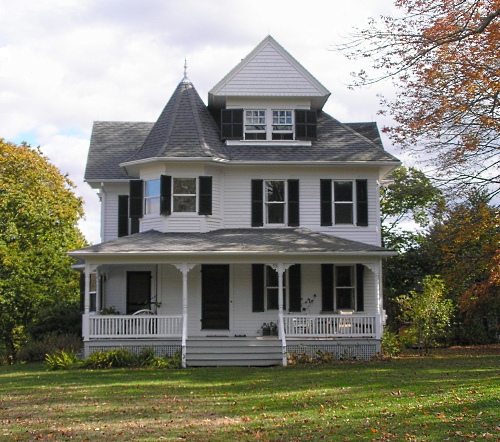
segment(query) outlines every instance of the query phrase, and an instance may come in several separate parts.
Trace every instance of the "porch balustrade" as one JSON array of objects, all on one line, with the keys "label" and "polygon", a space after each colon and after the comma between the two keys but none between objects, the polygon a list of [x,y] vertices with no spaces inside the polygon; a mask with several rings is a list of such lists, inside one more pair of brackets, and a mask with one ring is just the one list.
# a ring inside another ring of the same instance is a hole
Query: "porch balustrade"
[{"label": "porch balustrade", "polygon": [[102,338],[111,339],[134,338],[146,338],[155,337],[160,338],[177,337],[181,337],[182,333],[182,315],[169,315],[171,316],[159,315],[138,316],[130,315],[96,315],[94,316],[89,316],[89,339],[95,339]]},{"label": "porch balustrade", "polygon": [[376,316],[352,315],[323,315],[313,316],[307,315],[287,316],[283,317],[285,335],[288,337],[339,337],[348,338],[367,337],[372,338],[376,337]]}]

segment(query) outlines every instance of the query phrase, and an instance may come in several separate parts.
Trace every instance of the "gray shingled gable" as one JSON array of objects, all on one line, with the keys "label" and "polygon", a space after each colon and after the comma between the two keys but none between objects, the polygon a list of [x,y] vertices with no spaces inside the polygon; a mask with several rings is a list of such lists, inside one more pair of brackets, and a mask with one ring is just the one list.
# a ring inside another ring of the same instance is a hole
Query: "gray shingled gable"
[{"label": "gray shingled gable", "polygon": [[173,158],[186,157],[193,158],[214,157],[225,158],[224,145],[220,139],[219,132],[205,105],[199,96],[196,90],[190,82],[184,81],[179,84],[141,147],[133,155],[126,159],[127,163],[152,158]]},{"label": "gray shingled gable", "polygon": [[107,242],[72,251],[69,255],[80,256],[107,254],[151,254],[191,252],[204,253],[274,253],[301,254],[305,253],[314,254],[360,254],[389,255],[393,252],[385,248],[315,232],[302,228],[256,229],[222,229],[203,233],[189,232],[183,233],[175,232],[163,233],[152,230],[117,239]]}]

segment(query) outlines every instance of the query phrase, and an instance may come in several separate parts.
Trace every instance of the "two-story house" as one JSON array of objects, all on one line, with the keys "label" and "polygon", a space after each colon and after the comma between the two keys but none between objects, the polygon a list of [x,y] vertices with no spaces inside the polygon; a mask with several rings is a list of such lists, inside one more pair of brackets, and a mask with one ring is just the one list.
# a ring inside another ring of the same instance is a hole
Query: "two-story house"
[{"label": "two-story house", "polygon": [[123,346],[135,350],[151,346],[159,355],[182,351],[183,365],[259,365],[286,364],[288,353],[326,351],[337,355],[367,359],[379,352],[384,320],[381,277],[382,259],[394,253],[380,246],[379,184],[400,162],[383,149],[376,123],[343,124],[322,111],[330,92],[269,35],[209,92],[207,107],[186,75],[181,81],[156,122],[94,122],[85,177],[101,198],[102,243],[68,253],[84,262],[84,298],[83,333],[85,353]]}]

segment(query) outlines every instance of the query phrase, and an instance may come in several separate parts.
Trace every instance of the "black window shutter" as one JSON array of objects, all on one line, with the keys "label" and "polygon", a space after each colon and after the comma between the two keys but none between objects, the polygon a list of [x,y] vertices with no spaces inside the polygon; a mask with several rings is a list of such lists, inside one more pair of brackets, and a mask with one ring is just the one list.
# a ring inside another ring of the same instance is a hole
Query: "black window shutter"
[{"label": "black window shutter", "polygon": [[243,109],[221,109],[221,140],[243,140]]},{"label": "black window shutter", "polygon": [[129,213],[129,218],[141,218],[143,215],[143,198],[144,200],[143,191],[144,187],[143,180],[131,180],[130,183]]},{"label": "black window shutter", "polygon": [[357,307],[357,311],[364,311],[364,265],[360,264],[356,264],[356,287]]},{"label": "black window shutter", "polygon": [[322,293],[322,311],[330,312],[334,310],[333,294],[334,292],[334,266],[331,264],[322,264],[321,267]]},{"label": "black window shutter", "polygon": [[316,140],[317,136],[317,112],[313,110],[308,110],[297,109],[295,112],[295,140]]},{"label": "black window shutter", "polygon": [[320,210],[321,226],[332,226],[332,179],[320,179]]},{"label": "black window shutter", "polygon": [[199,215],[212,215],[212,176],[199,176]]},{"label": "black window shutter", "polygon": [[140,222],[139,223],[139,218],[131,218],[130,221],[130,234],[134,234],[139,232]]},{"label": "black window shutter", "polygon": [[129,195],[119,195],[118,198],[118,237],[123,237],[129,234]]},{"label": "black window shutter", "polygon": [[171,176],[161,175],[160,180],[160,215],[171,215],[171,192],[172,180]]},{"label": "black window shutter", "polygon": [[301,312],[301,268],[300,264],[296,264],[291,266],[288,270],[289,294],[289,312]]},{"label": "black window shutter", "polygon": [[264,264],[252,264],[252,312],[264,312],[264,283],[265,285],[264,276]]},{"label": "black window shutter", "polygon": [[263,226],[263,180],[252,180],[251,185],[251,210],[252,212],[251,217],[251,221],[252,227],[259,227]]},{"label": "black window shutter", "polygon": [[296,227],[300,225],[299,208],[299,179],[289,179],[288,182],[288,226]]},{"label": "black window shutter", "polygon": [[360,180],[356,180],[356,191],[357,201],[356,205],[357,213],[357,226],[368,226],[368,205],[367,184],[367,180],[363,179],[358,179]]},{"label": "black window shutter", "polygon": [[81,271],[79,279],[80,297],[80,311],[84,313],[85,301],[85,273]]}]

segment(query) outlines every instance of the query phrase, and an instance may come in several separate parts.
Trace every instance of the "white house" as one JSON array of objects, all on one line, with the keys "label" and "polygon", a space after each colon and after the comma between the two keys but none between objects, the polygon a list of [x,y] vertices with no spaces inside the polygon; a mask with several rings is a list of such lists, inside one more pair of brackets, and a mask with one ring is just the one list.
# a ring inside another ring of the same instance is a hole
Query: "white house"
[{"label": "white house", "polygon": [[[185,75],[156,122],[94,122],[85,177],[101,198],[102,243],[68,253],[85,264],[83,331],[85,353],[124,346],[134,350],[151,346],[159,355],[181,351],[184,365],[261,365],[286,364],[288,353],[326,351],[367,359],[379,352],[383,323],[381,271],[382,259],[395,253],[381,247],[379,200],[379,182],[401,163],[383,149],[376,123],[343,124],[321,110],[331,93],[269,35],[209,92],[207,107]],[[268,323],[276,324],[277,334],[268,336]]]}]

